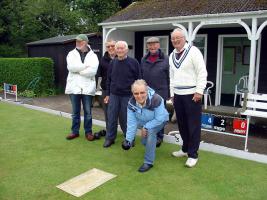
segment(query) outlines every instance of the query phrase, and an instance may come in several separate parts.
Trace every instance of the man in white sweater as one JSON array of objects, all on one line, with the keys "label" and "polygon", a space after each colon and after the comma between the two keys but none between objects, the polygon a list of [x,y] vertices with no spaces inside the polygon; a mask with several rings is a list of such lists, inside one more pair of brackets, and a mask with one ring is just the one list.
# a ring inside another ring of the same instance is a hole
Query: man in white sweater
[{"label": "man in white sweater", "polygon": [[197,47],[189,45],[186,41],[185,35],[183,30],[177,27],[171,34],[171,41],[174,48],[175,48],[169,57],[170,71],[170,94],[173,101],[175,110],[177,117],[178,128],[183,140],[183,145],[181,150],[172,153],[173,156],[178,157],[189,156],[185,164],[188,167],[194,167],[198,160],[198,151],[200,142],[201,128],[201,114],[202,110],[201,101],[204,89],[205,89],[207,81],[207,72],[203,56],[199,49]]},{"label": "man in white sweater", "polygon": [[85,34],[81,34],[76,37],[76,46],[73,50],[68,53],[67,58],[67,65],[68,73],[67,82],[66,86],[65,93],[70,95],[70,98],[72,106],[72,122],[71,133],[65,139],[71,140],[75,138],[79,137],[79,132],[81,120],[80,118],[81,104],[83,104],[84,116],[84,126],[85,136],[88,141],[94,140],[94,136],[92,133],[92,120],[91,109],[92,99],[95,94],[96,86],[95,77],[98,67],[99,61],[97,55],[93,51],[88,44],[88,39]]}]

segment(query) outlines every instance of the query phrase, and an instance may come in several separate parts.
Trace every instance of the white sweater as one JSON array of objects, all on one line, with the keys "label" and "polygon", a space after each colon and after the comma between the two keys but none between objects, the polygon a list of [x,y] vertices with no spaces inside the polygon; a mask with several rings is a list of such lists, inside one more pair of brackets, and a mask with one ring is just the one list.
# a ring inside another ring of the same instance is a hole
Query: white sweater
[{"label": "white sweater", "polygon": [[194,46],[192,46],[185,44],[183,53],[178,61],[176,58],[175,53],[177,53],[177,49],[174,49],[169,58],[170,72],[170,94],[172,98],[176,94],[181,95],[185,95],[197,93],[202,94],[206,86],[207,82],[207,72],[204,60],[202,54],[198,48]]},{"label": "white sweater", "polygon": [[[74,49],[68,53],[67,58],[67,67],[69,72],[68,74],[66,87],[65,92],[67,94],[76,94],[95,95],[96,86],[95,77],[98,68],[99,62],[97,55],[91,50],[88,52],[84,60],[84,63],[82,63],[80,54],[79,53],[76,48]],[[87,47],[90,48],[90,46]]]}]

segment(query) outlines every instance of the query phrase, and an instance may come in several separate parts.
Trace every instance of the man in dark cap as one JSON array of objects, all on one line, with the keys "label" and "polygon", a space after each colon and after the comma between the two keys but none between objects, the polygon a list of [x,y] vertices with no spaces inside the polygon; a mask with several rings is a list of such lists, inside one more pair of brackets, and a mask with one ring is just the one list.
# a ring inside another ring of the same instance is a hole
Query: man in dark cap
[{"label": "man in dark cap", "polygon": [[[166,100],[169,99],[169,61],[168,56],[164,55],[164,54],[160,48],[160,39],[157,37],[151,37],[146,40],[148,50],[147,54],[142,58],[141,63],[142,76],[148,85],[150,87],[155,90],[155,92],[161,96],[164,100],[164,104],[166,105]],[[163,140],[164,134],[164,128],[157,133],[157,145],[155,146],[159,147],[161,144]]]}]

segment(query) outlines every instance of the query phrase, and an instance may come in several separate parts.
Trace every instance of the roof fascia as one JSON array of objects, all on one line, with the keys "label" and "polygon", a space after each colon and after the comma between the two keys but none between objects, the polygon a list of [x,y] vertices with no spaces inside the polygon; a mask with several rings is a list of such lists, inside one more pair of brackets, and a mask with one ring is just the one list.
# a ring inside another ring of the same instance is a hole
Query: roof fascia
[{"label": "roof fascia", "polygon": [[177,23],[177,21],[180,23],[192,21],[190,22],[196,22],[205,21],[210,22],[214,21],[215,22],[217,21],[219,24],[220,20],[222,20],[226,21],[227,20],[231,21],[243,19],[250,19],[254,17],[258,18],[262,18],[267,17],[267,10],[262,10],[258,11],[244,12],[228,13],[208,14],[202,15],[182,16],[171,17],[161,18],[153,18],[137,20],[121,21],[113,22],[99,23],[98,25],[102,26],[106,28],[119,27],[127,27],[145,25],[173,23]]}]

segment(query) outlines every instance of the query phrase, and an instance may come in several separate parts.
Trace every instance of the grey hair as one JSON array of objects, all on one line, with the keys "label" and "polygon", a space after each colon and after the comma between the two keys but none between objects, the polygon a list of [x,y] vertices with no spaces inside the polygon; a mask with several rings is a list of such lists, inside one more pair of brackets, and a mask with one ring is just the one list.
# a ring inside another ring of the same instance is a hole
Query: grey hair
[{"label": "grey hair", "polygon": [[171,33],[172,36],[174,34],[172,33],[178,32],[182,33],[183,37],[186,37],[185,31],[183,29],[179,28],[175,28]]},{"label": "grey hair", "polygon": [[139,80],[135,80],[133,84],[131,85],[131,89],[132,93],[134,89],[136,86],[145,86],[146,88],[146,90],[148,90],[148,86],[145,80],[141,79],[137,79]]},{"label": "grey hair", "polygon": [[116,40],[115,40],[111,38],[112,39],[108,39],[105,43],[106,44],[112,42],[116,43]]},{"label": "grey hair", "polygon": [[115,48],[117,48],[119,44],[123,44],[126,48],[127,49],[128,49],[128,45],[126,41],[117,41],[115,45]]}]

